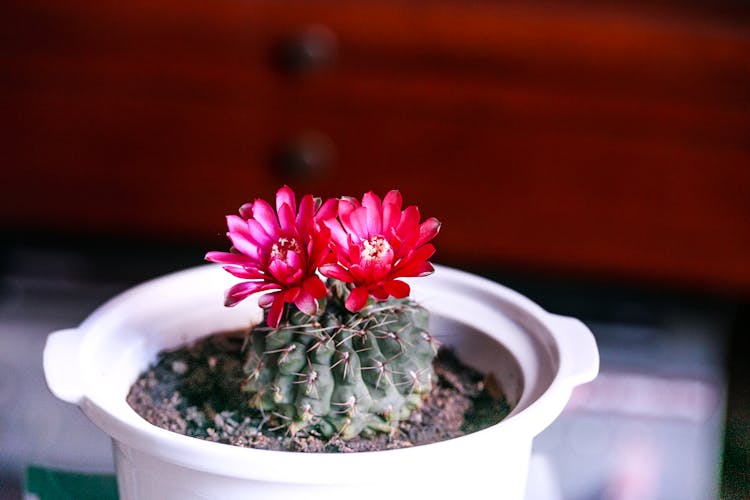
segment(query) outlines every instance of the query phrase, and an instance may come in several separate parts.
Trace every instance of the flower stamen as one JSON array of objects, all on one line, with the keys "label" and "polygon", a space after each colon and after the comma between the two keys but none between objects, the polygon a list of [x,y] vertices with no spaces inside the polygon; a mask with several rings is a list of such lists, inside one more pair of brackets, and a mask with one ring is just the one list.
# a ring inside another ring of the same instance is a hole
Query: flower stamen
[{"label": "flower stamen", "polygon": [[280,237],[277,242],[272,245],[271,252],[271,258],[286,261],[287,259],[288,252],[300,253],[301,249],[299,244],[295,238],[290,238]]},{"label": "flower stamen", "polygon": [[361,259],[366,261],[381,260],[385,256],[386,256],[391,249],[389,242],[381,235],[376,235],[366,240],[362,240],[362,248],[360,254]]}]

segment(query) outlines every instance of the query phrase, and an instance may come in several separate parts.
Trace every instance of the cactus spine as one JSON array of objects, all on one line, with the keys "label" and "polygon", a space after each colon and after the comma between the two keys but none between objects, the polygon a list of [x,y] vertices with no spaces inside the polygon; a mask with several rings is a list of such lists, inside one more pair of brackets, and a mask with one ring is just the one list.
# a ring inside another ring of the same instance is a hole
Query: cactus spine
[{"label": "cactus spine", "polygon": [[342,283],[329,280],[330,292],[317,316],[309,316],[292,307],[277,328],[269,328],[265,322],[252,330],[245,365],[247,380],[243,389],[248,392],[250,406],[272,415],[293,433],[304,431],[328,437],[338,435],[346,439],[375,432],[388,432],[420,406],[423,398],[432,389],[433,377],[432,361],[437,351],[436,341],[428,334],[428,311],[409,299],[392,299],[371,303],[357,313],[348,312],[343,305],[349,290]]}]

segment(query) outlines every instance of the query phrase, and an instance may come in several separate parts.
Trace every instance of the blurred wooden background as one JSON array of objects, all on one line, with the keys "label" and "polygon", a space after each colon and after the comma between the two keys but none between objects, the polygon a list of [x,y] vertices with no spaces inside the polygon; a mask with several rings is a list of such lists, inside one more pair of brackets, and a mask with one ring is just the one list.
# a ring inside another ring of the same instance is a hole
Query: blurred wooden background
[{"label": "blurred wooden background", "polygon": [[185,0],[81,1],[9,0],[0,9],[0,104],[3,116],[0,227],[5,232],[81,234],[215,243],[224,230],[223,216],[251,198],[270,197],[281,183],[326,197],[400,188],[406,199],[444,222],[437,261],[451,264],[530,269],[677,285],[746,295],[750,290],[750,14],[740,3],[683,2],[547,3],[384,0],[377,2],[219,0],[204,2]]}]

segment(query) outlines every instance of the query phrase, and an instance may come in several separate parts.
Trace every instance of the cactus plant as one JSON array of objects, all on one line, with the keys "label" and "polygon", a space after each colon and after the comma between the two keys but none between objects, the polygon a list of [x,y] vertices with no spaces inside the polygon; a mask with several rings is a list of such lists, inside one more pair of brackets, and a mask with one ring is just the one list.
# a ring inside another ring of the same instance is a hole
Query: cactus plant
[{"label": "cactus plant", "polygon": [[[231,253],[209,252],[206,259],[224,264],[227,271],[247,280],[232,287],[226,294],[225,304],[230,307],[253,293],[264,292],[258,303],[267,309],[262,323],[253,327],[247,347],[245,388],[250,406],[266,413],[292,433],[309,432],[328,437],[335,435],[348,439],[361,434],[392,431],[398,422],[408,417],[431,389],[433,379],[432,362],[438,348],[428,331],[428,311],[409,298],[409,286],[398,278],[430,274],[433,268],[427,260],[435,251],[429,242],[439,231],[439,222],[433,218],[419,224],[419,211],[413,205],[402,211],[400,193],[391,190],[383,200],[368,192],[360,203],[351,197],[322,203],[308,195],[303,198],[297,212],[294,193],[285,186],[276,195],[276,213],[263,199],[241,207],[239,216],[228,216],[229,236],[234,245]],[[329,277],[324,285],[320,275]]]}]

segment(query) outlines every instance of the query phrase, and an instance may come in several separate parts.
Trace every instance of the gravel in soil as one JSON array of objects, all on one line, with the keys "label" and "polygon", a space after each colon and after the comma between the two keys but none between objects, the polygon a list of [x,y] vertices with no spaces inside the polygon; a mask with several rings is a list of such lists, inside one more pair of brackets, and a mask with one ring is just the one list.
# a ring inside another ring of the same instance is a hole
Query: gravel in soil
[{"label": "gravel in soil", "polygon": [[288,434],[282,420],[247,407],[247,393],[242,393],[244,334],[234,332],[209,336],[188,347],[161,353],[156,363],[140,376],[131,388],[127,400],[130,406],[147,421],[162,428],[188,436],[237,446],[286,451],[319,452],[352,452],[391,449],[425,444],[453,438],[490,426],[504,418],[510,409],[504,399],[490,393],[494,384],[486,383],[483,375],[464,365],[448,349],[440,349],[434,364],[437,381],[421,408],[413,412],[410,418],[401,422],[397,430],[389,434],[383,433],[346,440],[340,438],[324,439],[312,433]]}]

